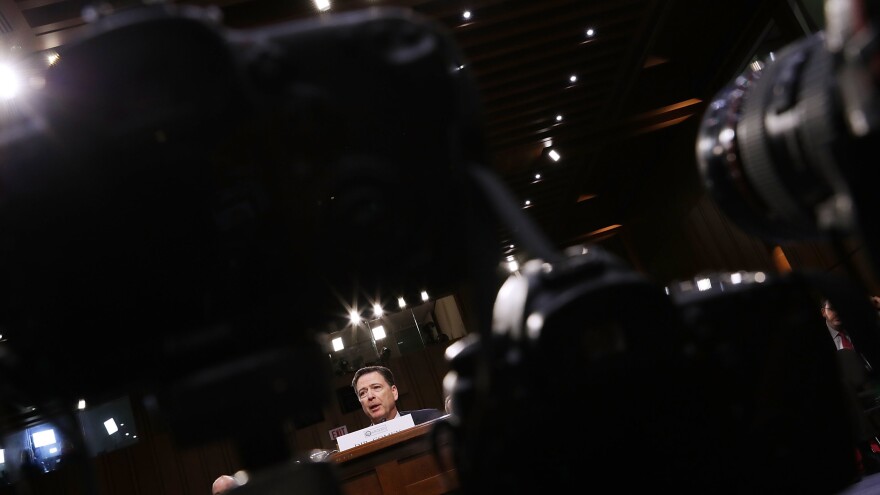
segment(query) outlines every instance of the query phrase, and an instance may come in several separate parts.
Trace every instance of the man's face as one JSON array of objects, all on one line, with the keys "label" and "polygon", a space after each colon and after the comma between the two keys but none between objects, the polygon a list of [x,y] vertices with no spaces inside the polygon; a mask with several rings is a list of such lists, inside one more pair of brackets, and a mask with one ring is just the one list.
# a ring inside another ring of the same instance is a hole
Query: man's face
[{"label": "man's face", "polygon": [[841,321],[838,315],[829,302],[827,303],[822,309],[822,313],[828,323],[833,329],[837,330],[841,326]]},{"label": "man's face", "polygon": [[356,391],[362,407],[364,411],[371,419],[373,423],[380,422],[396,414],[396,401],[398,397],[398,392],[396,386],[390,385],[380,373],[376,372],[370,372],[359,377],[356,383]]}]

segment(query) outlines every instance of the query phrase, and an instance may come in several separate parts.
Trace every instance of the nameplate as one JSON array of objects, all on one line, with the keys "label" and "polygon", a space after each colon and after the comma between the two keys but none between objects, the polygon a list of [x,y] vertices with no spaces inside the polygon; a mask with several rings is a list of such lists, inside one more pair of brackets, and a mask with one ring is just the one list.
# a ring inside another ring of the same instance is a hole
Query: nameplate
[{"label": "nameplate", "polygon": [[343,435],[336,438],[339,450],[340,452],[384,437],[407,429],[415,426],[414,422],[410,414],[402,416]]}]

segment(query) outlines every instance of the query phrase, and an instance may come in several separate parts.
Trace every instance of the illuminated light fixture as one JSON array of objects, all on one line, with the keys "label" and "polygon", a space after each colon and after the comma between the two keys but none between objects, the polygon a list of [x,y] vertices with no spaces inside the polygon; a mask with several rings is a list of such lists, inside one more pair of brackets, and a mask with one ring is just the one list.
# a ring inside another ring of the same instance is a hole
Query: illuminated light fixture
[{"label": "illuminated light fixture", "polygon": [[462,14],[463,19],[468,20],[470,20],[472,16],[472,15],[471,11],[467,10],[465,10]]},{"label": "illuminated light fixture", "polygon": [[764,272],[756,272],[754,276],[754,281],[758,283],[762,283],[766,281],[766,276]]},{"label": "illuminated light fixture", "polygon": [[534,175],[534,179],[537,181],[541,179],[542,177],[540,173],[535,173]]},{"label": "illuminated light fixture", "polygon": [[329,10],[331,6],[329,0],[314,0],[314,3],[316,7],[319,11],[325,11]]},{"label": "illuminated light fixture", "polygon": [[742,274],[738,273],[732,273],[730,279],[731,277],[731,283],[734,284],[738,284],[742,283]]},{"label": "illuminated light fixture", "polygon": [[421,291],[420,295],[423,302],[425,302],[429,300],[429,296],[427,292],[428,291]]},{"label": "illuminated light fixture", "polygon": [[406,302],[404,298],[405,297],[398,297],[398,304],[400,309],[402,309],[406,307]]},{"label": "illuminated light fixture", "polygon": [[554,149],[550,149],[549,153],[548,151],[548,155],[554,162],[558,162],[561,159],[561,155],[555,150]]},{"label": "illuminated light fixture", "polygon": [[711,289],[712,285],[710,279],[706,278],[701,279],[697,280],[697,287],[699,291],[703,291]]},{"label": "illuminated light fixture", "polygon": [[77,407],[78,410],[84,410],[86,407],[86,402],[84,399],[80,399],[78,402]]},{"label": "illuminated light fixture", "polygon": [[344,348],[343,342],[341,337],[337,337],[332,340],[332,342],[333,350],[338,352],[339,351],[343,350]]},{"label": "illuminated light fixture", "polygon": [[561,114],[557,114],[555,118],[557,122],[561,122],[563,120],[563,116]]},{"label": "illuminated light fixture", "polygon": [[125,435],[126,436],[130,436],[130,433],[126,432]]},{"label": "illuminated light fixture", "polygon": [[50,428],[33,434],[32,435],[33,444],[34,448],[37,448],[54,444],[58,441],[57,440],[53,429]]},{"label": "illuminated light fixture", "polygon": [[11,99],[15,97],[19,94],[21,87],[21,81],[19,76],[15,70],[10,66],[6,64],[0,64],[0,98],[5,99]]},{"label": "illuminated light fixture", "polygon": [[514,244],[510,244],[509,247],[511,249],[513,249],[515,247]]},{"label": "illuminated light fixture", "polygon": [[670,294],[669,287],[667,286],[665,287],[664,288],[665,294],[668,295]]},{"label": "illuminated light fixture", "polygon": [[372,329],[372,333],[374,338],[374,340],[380,340],[385,338],[386,334],[383,326],[379,325],[381,326],[377,326]]},{"label": "illuminated light fixture", "polygon": [[46,61],[49,66],[53,65],[59,60],[60,56],[57,52],[52,52],[46,55]]},{"label": "illuminated light fixture", "polygon": [[353,325],[357,325],[360,321],[360,317],[359,313],[355,310],[352,310],[349,315],[349,319],[351,324]]},{"label": "illuminated light fixture", "polygon": [[375,303],[373,306],[374,317],[381,317],[383,313],[383,309],[380,303]]},{"label": "illuminated light fixture", "polygon": [[519,267],[518,263],[515,259],[510,261],[509,260],[507,266],[509,271],[512,273],[517,271]]},{"label": "illuminated light fixture", "polygon": [[588,28],[585,30],[585,34],[587,38],[592,38],[595,34],[595,30],[592,28]]},{"label": "illuminated light fixture", "polygon": [[569,77],[569,81],[572,83],[575,83],[577,80],[578,79],[576,75],[572,75]]},{"label": "illuminated light fixture", "polygon": [[49,453],[51,454],[54,454],[58,452],[58,451],[57,447],[53,447],[49,449]]},{"label": "illuminated light fixture", "polygon": [[108,435],[112,435],[118,431],[118,427],[114,419],[112,418],[107,419],[109,420],[104,421],[104,425]]},{"label": "illuminated light fixture", "polygon": [[4,449],[0,449],[0,464],[4,464],[5,462],[5,451]]},{"label": "illuminated light fixture", "polygon": [[530,200],[525,200],[524,203],[524,207],[528,207],[532,206]]}]

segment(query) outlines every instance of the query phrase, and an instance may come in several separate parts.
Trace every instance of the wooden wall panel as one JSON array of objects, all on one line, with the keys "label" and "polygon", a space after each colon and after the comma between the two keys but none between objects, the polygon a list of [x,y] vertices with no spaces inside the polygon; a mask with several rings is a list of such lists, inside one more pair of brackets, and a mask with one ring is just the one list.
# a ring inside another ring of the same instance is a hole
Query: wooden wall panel
[{"label": "wooden wall panel", "polygon": [[[694,260],[694,271],[689,276],[708,271],[757,270],[772,272],[778,271],[772,257],[773,243],[747,233],[723,213],[710,197],[704,196],[683,220],[682,228],[692,248]],[[855,237],[843,240],[839,250],[835,250],[830,242],[819,240],[787,240],[779,244],[792,270],[818,270],[848,278],[862,284],[870,294],[880,293],[877,273],[863,244]]]},{"label": "wooden wall panel", "polygon": [[772,246],[763,240],[746,233],[730,220],[709,197],[703,196],[683,222],[683,230],[691,245],[695,256],[694,271],[690,277],[702,272],[748,270],[753,270],[773,271],[774,267],[771,255]]}]

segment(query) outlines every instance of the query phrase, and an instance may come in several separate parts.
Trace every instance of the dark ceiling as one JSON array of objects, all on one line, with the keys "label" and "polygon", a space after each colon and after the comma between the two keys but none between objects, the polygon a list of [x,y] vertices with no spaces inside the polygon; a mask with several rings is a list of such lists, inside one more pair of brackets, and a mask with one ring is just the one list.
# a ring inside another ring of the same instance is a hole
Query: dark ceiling
[{"label": "dark ceiling", "polygon": [[[815,28],[801,3],[793,0],[714,2],[699,0],[332,0],[330,13],[376,6],[406,6],[443,24],[453,33],[477,82],[484,109],[484,132],[491,166],[510,187],[518,201],[530,201],[528,211],[558,247],[612,238],[625,229],[638,249],[639,239],[660,234],[664,221],[686,212],[701,193],[694,154],[696,132],[707,101],[742,68],[752,54],[764,55]],[[84,25],[80,12],[89,3],[82,0],[2,0],[3,42],[29,52],[53,48],[73,38]],[[197,0],[197,5],[219,5],[229,27],[252,27],[319,14],[311,0]],[[509,234],[501,232],[499,255],[520,254]],[[555,163],[545,157],[550,145],[563,157]],[[462,17],[465,10],[472,12],[469,20]]]}]

